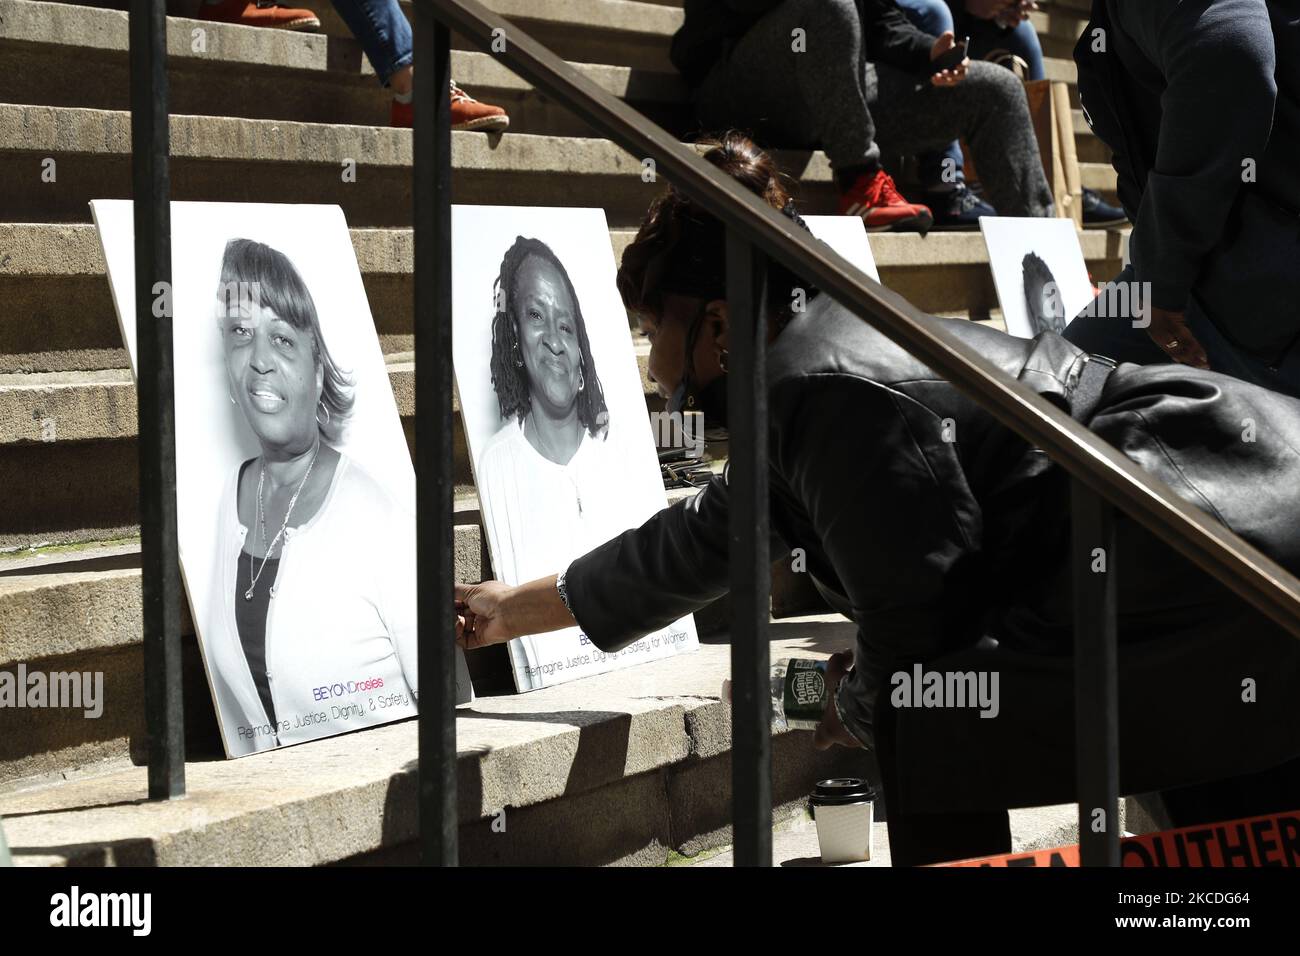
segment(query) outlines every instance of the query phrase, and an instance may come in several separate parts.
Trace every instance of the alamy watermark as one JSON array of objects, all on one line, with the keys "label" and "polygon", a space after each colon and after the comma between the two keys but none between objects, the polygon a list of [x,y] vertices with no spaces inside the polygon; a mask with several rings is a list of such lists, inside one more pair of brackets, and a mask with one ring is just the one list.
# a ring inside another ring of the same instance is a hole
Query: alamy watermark
[{"label": "alamy watermark", "polygon": [[104,672],[58,672],[28,671],[26,664],[19,664],[16,672],[0,671],[0,708],[42,708],[81,709],[86,718],[96,719],[102,716],[104,700],[103,689]]},{"label": "alamy watermark", "polygon": [[917,662],[910,671],[898,671],[892,674],[890,681],[892,688],[890,702],[896,708],[979,708],[981,718],[995,718],[1000,711],[999,694],[999,671],[924,671],[921,664]]},{"label": "alamy watermark", "polygon": [[[1145,281],[1106,282],[1098,288],[1097,293],[1080,312],[1079,316],[1122,319],[1130,321],[1135,328],[1146,328],[1151,324],[1151,283]],[[1060,316],[1067,321],[1074,317],[1066,314],[1063,292],[1053,279],[1042,286],[1042,307],[1045,313]]]},{"label": "alamy watermark", "polygon": [[134,937],[148,936],[151,932],[152,894],[147,892],[118,893],[98,892],[83,892],[74,884],[67,893],[57,893],[51,896],[50,926],[58,928],[90,927],[95,928],[130,928]]},{"label": "alamy watermark", "polygon": [[702,458],[704,447],[704,436],[703,413],[698,411],[684,412],[664,412],[650,412],[650,425],[656,446],[661,449],[685,448],[687,457],[694,458]]}]

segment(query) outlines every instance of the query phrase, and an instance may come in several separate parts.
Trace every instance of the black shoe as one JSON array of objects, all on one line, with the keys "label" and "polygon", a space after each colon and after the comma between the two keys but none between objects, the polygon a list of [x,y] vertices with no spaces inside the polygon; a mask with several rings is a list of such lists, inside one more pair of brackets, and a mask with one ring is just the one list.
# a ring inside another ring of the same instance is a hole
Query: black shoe
[{"label": "black shoe", "polygon": [[1083,222],[1085,226],[1116,226],[1128,223],[1128,218],[1123,209],[1106,203],[1097,191],[1087,188],[1083,188]]},{"label": "black shoe", "polygon": [[979,218],[983,216],[996,216],[997,212],[991,205],[981,199],[963,182],[958,182],[953,189],[945,193],[929,192],[925,193],[926,201],[934,215],[934,230],[973,230],[979,228]]}]

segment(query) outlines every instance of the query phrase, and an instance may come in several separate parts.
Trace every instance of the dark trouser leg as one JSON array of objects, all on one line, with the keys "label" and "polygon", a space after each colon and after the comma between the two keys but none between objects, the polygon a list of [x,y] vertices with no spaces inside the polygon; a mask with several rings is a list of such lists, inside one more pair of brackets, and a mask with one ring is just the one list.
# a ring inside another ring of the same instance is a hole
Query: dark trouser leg
[{"label": "dark trouser leg", "polygon": [[[879,168],[879,155],[872,118],[866,99],[861,21],[855,0],[786,0],[757,21],[736,44],[727,58],[717,63],[696,93],[697,114],[704,129],[717,133],[733,127],[748,129],[769,144],[788,146],[821,145],[833,167]],[[798,52],[794,30],[802,30],[806,49]]]},{"label": "dark trouser leg", "polygon": [[[918,175],[923,188],[930,189],[940,189],[964,181],[964,159],[959,143],[953,140],[941,151],[928,152],[917,156]],[[953,28],[953,13],[943,0],[898,0],[898,5],[912,23],[924,32],[936,37]]]},{"label": "dark trouser leg", "polygon": [[1009,71],[988,63],[972,62],[965,80],[953,87],[935,88],[926,77],[914,76],[879,63],[871,68],[877,78],[874,98],[870,86],[867,99],[876,124],[877,137],[888,154],[918,154],[943,147],[955,137],[965,138],[975,155],[987,197],[1002,215],[1042,217],[1052,215],[1053,203],[1032,126],[1023,84]]},{"label": "dark trouser leg", "polygon": [[887,704],[876,708],[876,735],[877,755],[884,793],[891,862],[893,866],[917,866],[1010,852],[1012,845],[1007,811],[961,812],[939,814],[910,812],[898,791],[898,768],[909,756],[897,752],[895,745],[895,710]]}]

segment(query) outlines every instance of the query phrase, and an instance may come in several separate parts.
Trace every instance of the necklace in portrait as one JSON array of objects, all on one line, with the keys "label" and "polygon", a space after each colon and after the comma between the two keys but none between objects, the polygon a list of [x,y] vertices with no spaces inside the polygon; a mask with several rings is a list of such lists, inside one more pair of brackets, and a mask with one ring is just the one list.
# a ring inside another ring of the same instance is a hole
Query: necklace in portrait
[{"label": "necklace in portrait", "polygon": [[[257,493],[257,520],[261,533],[264,550],[262,561],[254,574],[254,556],[249,552],[250,578],[252,583],[244,595],[246,601],[252,600],[257,582],[264,570],[274,548],[284,534],[297,500],[311,473],[319,453],[320,446],[318,442],[307,470],[291,498],[281,527],[268,547],[265,536],[264,505],[263,493],[265,477],[265,463],[263,462],[260,472]],[[273,585],[270,593],[273,598],[275,590]]]},{"label": "necklace in portrait", "polygon": [[583,513],[583,508],[580,489],[569,467],[577,453],[570,457],[569,464],[561,465],[556,461],[553,451],[543,437],[542,433],[534,424],[533,428],[538,440],[539,451],[542,456],[564,470],[567,477],[573,487],[579,518]]}]

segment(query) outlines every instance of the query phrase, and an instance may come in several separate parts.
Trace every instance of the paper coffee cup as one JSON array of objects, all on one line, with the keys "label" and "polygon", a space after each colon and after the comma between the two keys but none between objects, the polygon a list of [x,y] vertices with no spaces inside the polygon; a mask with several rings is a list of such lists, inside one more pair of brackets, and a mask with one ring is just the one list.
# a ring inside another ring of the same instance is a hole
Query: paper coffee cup
[{"label": "paper coffee cup", "polygon": [[824,863],[843,863],[871,860],[875,791],[866,781],[858,778],[835,778],[822,781],[817,784],[810,799],[810,806],[816,825],[821,858]]}]

